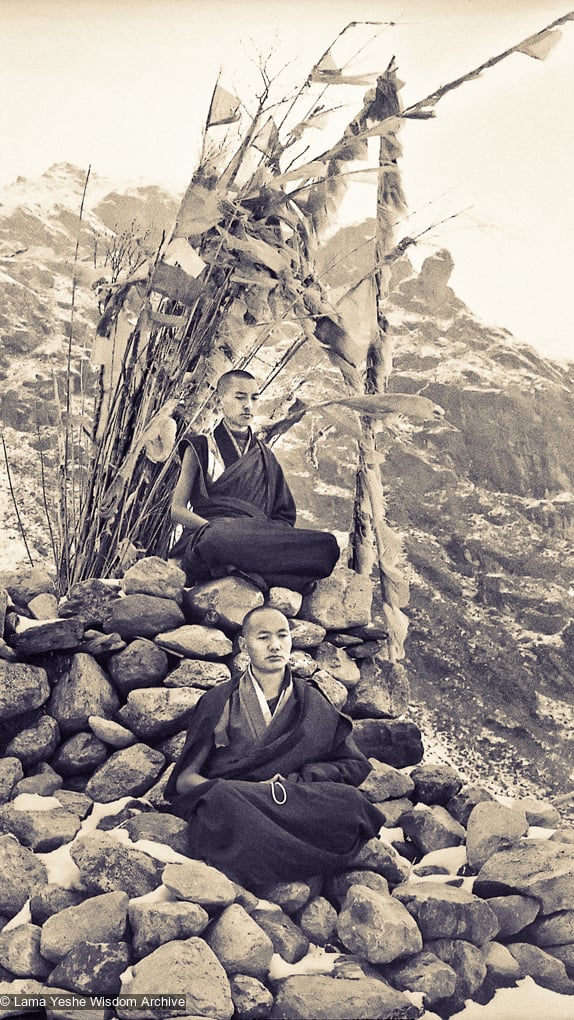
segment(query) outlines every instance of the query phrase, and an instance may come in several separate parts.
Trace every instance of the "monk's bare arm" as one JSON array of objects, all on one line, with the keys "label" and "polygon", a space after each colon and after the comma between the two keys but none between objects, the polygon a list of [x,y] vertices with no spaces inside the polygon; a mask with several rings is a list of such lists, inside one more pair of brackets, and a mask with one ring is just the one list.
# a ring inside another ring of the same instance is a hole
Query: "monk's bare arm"
[{"label": "monk's bare arm", "polygon": [[206,519],[190,510],[188,505],[199,470],[199,466],[196,456],[189,446],[185,451],[179,478],[174,491],[171,509],[171,519],[174,524],[180,524],[194,531],[207,523]]}]

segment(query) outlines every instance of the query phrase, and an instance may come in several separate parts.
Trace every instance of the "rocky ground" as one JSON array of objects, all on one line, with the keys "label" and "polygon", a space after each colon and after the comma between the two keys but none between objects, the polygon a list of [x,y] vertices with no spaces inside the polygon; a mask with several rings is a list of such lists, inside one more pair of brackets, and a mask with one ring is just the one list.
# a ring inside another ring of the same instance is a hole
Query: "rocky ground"
[{"label": "rocky ground", "polygon": [[[71,1020],[70,995],[94,997],[85,1016],[98,1020],[135,1016],[123,996],[149,996],[146,1018],[210,1017],[214,1020],[361,1020],[395,1017],[441,1020],[457,1015],[470,999],[482,1004],[527,978],[562,1001],[574,995],[574,832],[550,803],[533,798],[496,798],[484,785],[467,782],[452,766],[425,761],[420,731],[410,716],[408,679],[402,666],[388,662],[384,633],[373,617],[371,583],[343,567],[304,598],[285,589],[271,589],[268,602],[288,614],[293,640],[292,666],[353,717],[355,738],[373,766],[361,788],[386,819],[379,835],[363,846],[350,869],[332,877],[246,890],[216,869],[186,856],[185,822],[170,813],[162,792],[185,735],[185,717],[204,692],[244,663],[235,641],[244,612],[263,601],[262,593],[248,582],[231,577],[186,589],[181,570],[150,557],[135,564],[120,581],[82,581],[63,600],[56,597],[50,576],[40,569],[3,572],[1,579],[0,710],[2,753],[0,777],[0,1016],[44,1014],[49,1020]],[[19,995],[20,1006],[3,1011],[4,995]],[[168,1004],[150,1002],[159,991],[175,998]],[[98,1005],[97,996],[119,997],[117,1005]],[[26,1005],[44,1001],[43,1013]]]}]

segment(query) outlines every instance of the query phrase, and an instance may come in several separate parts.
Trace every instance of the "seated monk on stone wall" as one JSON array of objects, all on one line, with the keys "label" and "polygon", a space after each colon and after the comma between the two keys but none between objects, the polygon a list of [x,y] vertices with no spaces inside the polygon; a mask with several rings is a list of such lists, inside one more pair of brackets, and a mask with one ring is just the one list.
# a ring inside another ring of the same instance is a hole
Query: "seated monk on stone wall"
[{"label": "seated monk on stone wall", "polygon": [[177,560],[186,572],[188,585],[234,572],[251,577],[265,591],[274,585],[305,593],[314,580],[328,576],[338,559],[339,551],[335,537],[331,533],[294,527],[296,512],[295,504],[279,463],[267,446],[255,437],[250,427],[258,394],[257,382],[249,372],[231,371],[221,377],[217,386],[217,396],[223,417],[211,434],[186,436],[181,445],[182,467],[174,493],[171,513],[173,522],[183,526],[183,533],[169,553],[169,558]]},{"label": "seated monk on stone wall", "polygon": [[288,666],[291,644],[289,622],[281,612],[264,606],[250,611],[245,617],[240,645],[249,654],[250,664],[243,674],[208,690],[193,709],[184,747],[164,791],[173,812],[188,821],[189,856],[203,860],[250,887],[332,873],[348,867],[363,844],[377,833],[385,820],[376,807],[356,788],[370,772],[370,765],[353,740],[351,719],[340,713],[312,681],[292,675]]}]

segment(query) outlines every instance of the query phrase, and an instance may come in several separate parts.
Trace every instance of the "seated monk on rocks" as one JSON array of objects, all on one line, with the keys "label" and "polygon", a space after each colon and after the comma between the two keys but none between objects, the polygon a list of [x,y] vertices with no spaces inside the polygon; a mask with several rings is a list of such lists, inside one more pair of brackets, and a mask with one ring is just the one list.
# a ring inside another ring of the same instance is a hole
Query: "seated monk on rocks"
[{"label": "seated monk on rocks", "polygon": [[235,572],[251,577],[264,591],[275,585],[304,593],[314,580],[330,575],[339,555],[338,544],[332,534],[316,530],[295,529],[296,507],[279,463],[267,446],[255,437],[250,427],[258,394],[258,386],[253,376],[243,371],[230,371],[218,379],[217,394],[223,418],[210,434],[188,436],[181,443],[182,467],[173,498],[171,515],[174,523],[183,525],[183,533],[169,553],[169,558],[177,560],[186,572],[188,584]]},{"label": "seated monk on rocks", "polygon": [[188,821],[189,856],[203,860],[251,888],[334,872],[348,867],[361,846],[376,834],[385,820],[376,807],[356,788],[370,772],[369,763],[353,742],[351,719],[340,713],[312,681],[292,675],[287,665],[292,645],[288,620],[279,611],[263,606],[250,611],[245,617],[240,645],[249,654],[250,664],[243,674],[206,691],[193,710],[184,747],[164,792],[173,812]]}]

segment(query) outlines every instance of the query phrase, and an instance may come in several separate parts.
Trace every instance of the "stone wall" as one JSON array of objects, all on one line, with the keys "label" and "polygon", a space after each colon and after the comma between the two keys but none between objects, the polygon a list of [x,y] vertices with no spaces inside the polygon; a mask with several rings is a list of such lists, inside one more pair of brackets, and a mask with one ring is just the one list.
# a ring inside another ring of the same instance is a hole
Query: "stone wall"
[{"label": "stone wall", "polygon": [[[574,832],[561,828],[557,810],[538,800],[500,802],[483,787],[467,785],[451,767],[424,763],[420,731],[407,719],[409,691],[403,668],[387,660],[384,630],[371,619],[371,585],[343,568],[304,598],[285,589],[271,589],[268,602],[289,616],[293,639],[292,665],[354,719],[355,738],[374,766],[362,789],[386,817],[379,836],[364,846],[350,870],[333,878],[281,884],[254,895],[215,869],[186,857],[185,823],[166,811],[162,792],[184,737],[186,715],[204,692],[243,664],[236,637],[246,610],[264,602],[261,593],[244,579],[228,578],[186,589],[182,572],[159,559],[140,560],[120,582],[92,580],[76,585],[59,604],[48,576],[40,570],[0,577],[0,738],[0,992],[21,991],[38,996],[64,991],[95,995],[179,993],[187,998],[181,1010],[149,1007],[148,1017],[269,1018],[291,1020],[451,1016],[469,997],[487,1002],[497,989],[530,974],[540,984],[566,994],[574,993]],[[81,1015],[99,1020],[134,1015],[128,1008],[95,1007]],[[76,1014],[55,1004],[44,1011],[51,1020],[63,1020]]]}]

